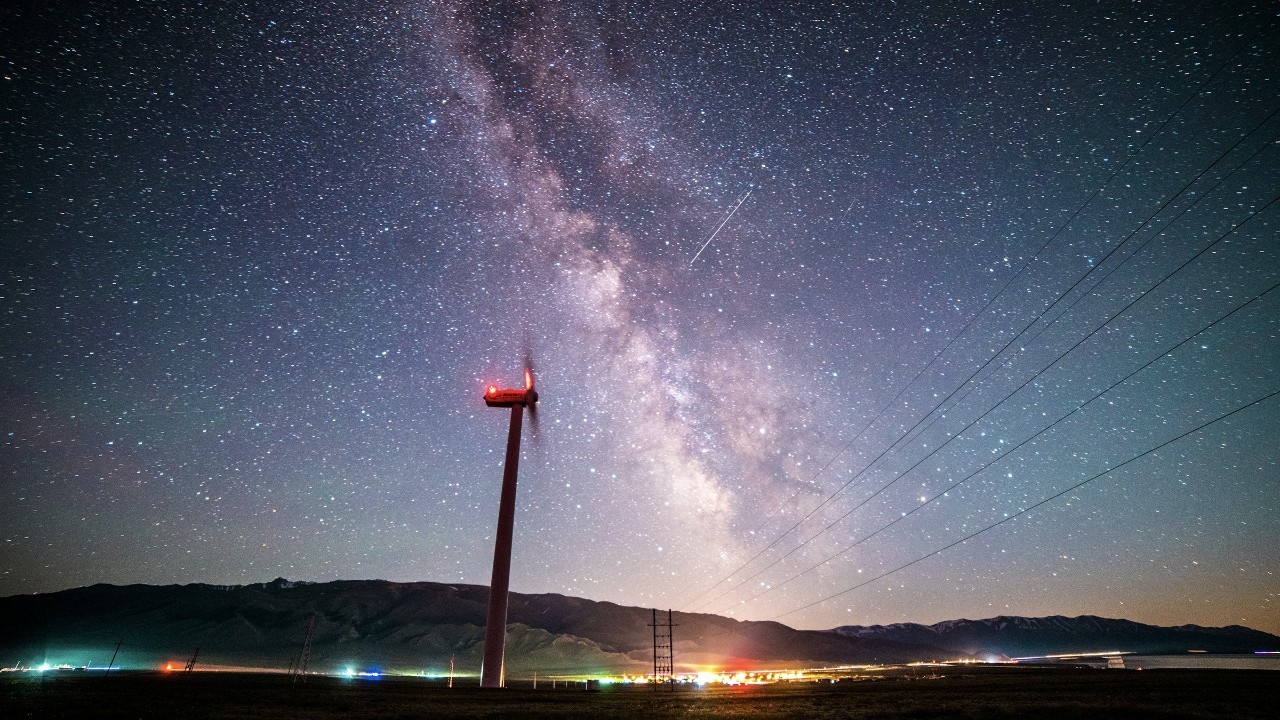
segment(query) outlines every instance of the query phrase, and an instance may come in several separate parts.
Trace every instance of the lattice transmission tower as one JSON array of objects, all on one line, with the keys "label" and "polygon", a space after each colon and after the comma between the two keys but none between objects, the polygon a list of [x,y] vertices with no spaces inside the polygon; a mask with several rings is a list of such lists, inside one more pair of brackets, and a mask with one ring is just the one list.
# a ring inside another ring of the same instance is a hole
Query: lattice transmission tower
[{"label": "lattice transmission tower", "polygon": [[310,620],[301,650],[296,663],[293,666],[291,672],[291,681],[295,683],[301,678],[304,683],[306,680],[306,676],[315,628],[317,620],[317,615],[313,614]]},{"label": "lattice transmission tower", "polygon": [[652,610],[652,621],[650,625],[653,629],[653,668],[652,681],[655,690],[665,683],[669,689],[674,689],[675,680],[674,674],[673,630],[672,611],[667,610],[665,622],[659,622],[659,612],[656,608]]}]

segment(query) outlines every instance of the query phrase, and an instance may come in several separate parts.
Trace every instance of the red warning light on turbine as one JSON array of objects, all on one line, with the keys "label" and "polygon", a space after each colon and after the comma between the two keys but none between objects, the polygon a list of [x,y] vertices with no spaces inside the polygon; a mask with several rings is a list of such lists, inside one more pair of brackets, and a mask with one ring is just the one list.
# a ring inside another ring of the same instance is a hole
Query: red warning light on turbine
[{"label": "red warning light on turbine", "polygon": [[531,390],[520,388],[508,388],[500,389],[490,386],[484,397],[486,404],[492,407],[510,407],[516,405],[528,405],[536,400],[536,394]]}]

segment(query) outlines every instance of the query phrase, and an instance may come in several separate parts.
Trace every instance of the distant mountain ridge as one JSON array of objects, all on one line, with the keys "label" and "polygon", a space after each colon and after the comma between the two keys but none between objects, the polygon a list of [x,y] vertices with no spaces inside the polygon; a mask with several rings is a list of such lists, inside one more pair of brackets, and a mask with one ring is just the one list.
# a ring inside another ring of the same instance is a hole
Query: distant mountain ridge
[{"label": "distant mountain ridge", "polygon": [[[100,585],[52,593],[0,598],[0,664],[30,663],[106,664],[117,639],[124,642],[117,662],[127,667],[154,667],[168,663],[181,664],[197,650],[205,664],[285,669],[298,654],[312,617],[317,618],[310,668],[328,672],[350,667],[406,672],[443,672],[452,658],[460,673],[479,672],[488,587],[425,582],[397,583],[377,580],[306,583],[281,579],[249,585],[118,586]],[[618,672],[641,673],[652,667],[652,610],[553,594],[510,594],[507,662],[508,674]],[[744,622],[713,615],[676,613],[675,654],[678,669],[691,670],[707,665],[736,669],[941,659],[953,654],[940,648],[905,645],[896,641],[848,637],[823,631],[799,631],[776,622]]]},{"label": "distant mountain ridge", "polygon": [[951,620],[928,625],[908,623],[871,626],[843,626],[830,631],[846,637],[889,640],[911,644],[929,645],[973,656],[1030,657],[1075,653],[1093,653],[1116,650],[1139,653],[1183,653],[1194,650],[1217,653],[1250,653],[1260,650],[1280,650],[1280,637],[1238,625],[1216,628],[1188,625],[1169,627],[1153,626],[1122,619],[1113,619],[1087,615],[1078,617],[1052,616],[1036,618],[1001,616],[980,620]]},{"label": "distant mountain ridge", "polygon": [[[347,668],[434,674],[446,672],[452,658],[460,675],[478,673],[488,587],[425,582],[401,583],[373,580],[314,583],[280,579],[248,585],[93,586],[52,593],[0,598],[0,665],[106,664],[117,641],[123,642],[117,666],[151,669],[170,662],[179,667],[198,649],[201,664],[285,670],[298,655],[313,617],[316,621],[310,668],[325,673]],[[676,670],[747,669],[942,660],[964,657],[1018,657],[1113,650],[1140,652],[1244,652],[1280,648],[1280,637],[1245,628],[1159,627],[1096,617],[999,618],[949,621],[928,625],[847,626],[827,631],[797,630],[775,622],[747,622],[708,614],[674,613]],[[506,668],[513,677],[531,674],[644,673],[652,667],[652,610],[560,595],[511,593]]]}]

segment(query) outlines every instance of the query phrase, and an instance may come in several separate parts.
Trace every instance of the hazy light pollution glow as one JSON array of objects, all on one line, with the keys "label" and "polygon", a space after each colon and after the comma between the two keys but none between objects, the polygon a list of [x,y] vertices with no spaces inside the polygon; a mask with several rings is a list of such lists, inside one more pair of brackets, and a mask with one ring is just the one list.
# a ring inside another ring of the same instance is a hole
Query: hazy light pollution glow
[{"label": "hazy light pollution glow", "polygon": [[222,583],[349,578],[487,583],[508,414],[484,407],[485,388],[519,386],[524,343],[536,350],[542,432],[524,446],[511,588],[821,627],[998,615],[1097,614],[1158,623],[1240,624],[1280,632],[1280,483],[1277,474],[1280,398],[1261,401],[983,534],[856,590],[814,603],[936,550],[1280,388],[1280,263],[1276,253],[1280,68],[1273,7],[1267,3],[1109,3],[1086,7],[984,3],[493,3],[362,1],[337,4],[243,2],[23,5],[0,26],[3,268],[0,307],[0,595],[101,583]]}]

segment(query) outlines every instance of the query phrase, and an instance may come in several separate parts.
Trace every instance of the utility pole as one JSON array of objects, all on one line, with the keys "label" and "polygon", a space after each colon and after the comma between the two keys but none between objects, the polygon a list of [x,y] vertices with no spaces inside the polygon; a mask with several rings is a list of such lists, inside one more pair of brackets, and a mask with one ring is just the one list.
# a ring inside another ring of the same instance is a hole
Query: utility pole
[{"label": "utility pole", "polygon": [[196,648],[191,658],[188,662],[185,667],[184,674],[188,674],[192,673],[195,666],[199,651],[199,648]]},{"label": "utility pole", "polygon": [[291,677],[291,681],[295,683],[301,678],[304,683],[306,680],[306,676],[315,628],[317,620],[317,616],[314,612],[311,617],[301,650],[297,661],[292,670]]},{"label": "utility pole", "polygon": [[659,613],[658,609],[653,609],[651,626],[653,630],[653,681],[655,691],[664,681],[674,691],[674,667],[672,611],[668,609],[665,623],[659,621]]}]

